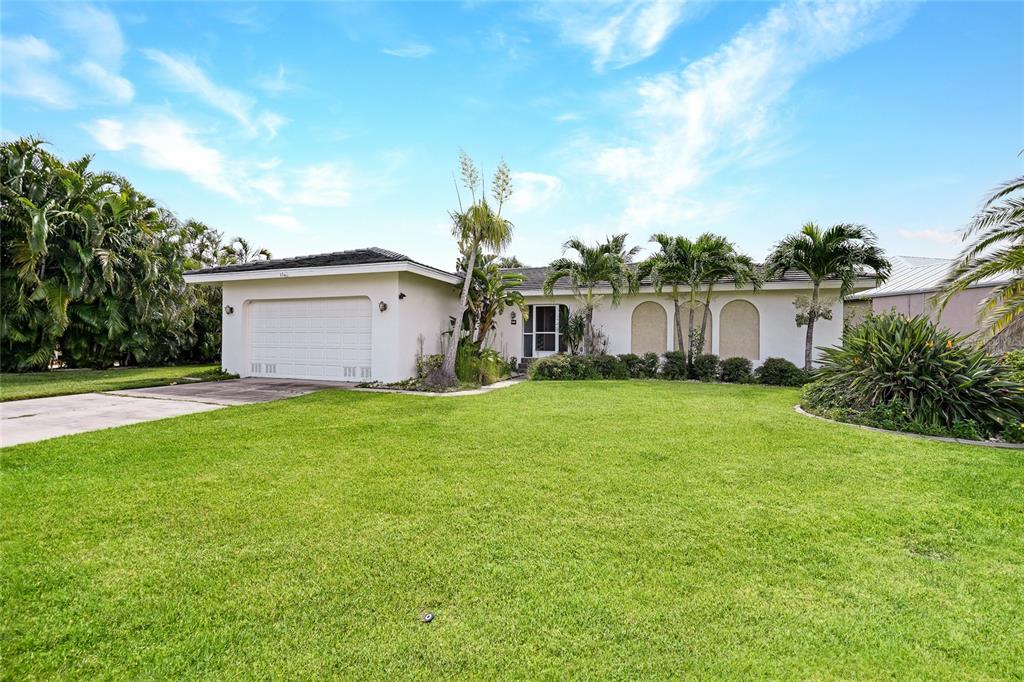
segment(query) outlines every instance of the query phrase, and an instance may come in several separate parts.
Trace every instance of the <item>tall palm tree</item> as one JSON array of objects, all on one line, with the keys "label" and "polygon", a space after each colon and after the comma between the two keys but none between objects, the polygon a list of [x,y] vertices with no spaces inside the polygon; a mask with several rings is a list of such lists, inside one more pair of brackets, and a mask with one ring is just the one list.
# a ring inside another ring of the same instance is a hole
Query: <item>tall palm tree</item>
[{"label": "tall palm tree", "polygon": [[986,200],[982,209],[972,220],[964,231],[963,240],[974,237],[974,241],[964,249],[947,276],[943,290],[936,301],[944,308],[955,295],[989,278],[1009,275],[1005,282],[994,286],[980,304],[981,329],[989,335],[995,335],[1024,313],[1024,177],[1017,177],[997,188]]},{"label": "tall palm tree", "polygon": [[762,286],[763,279],[754,262],[750,257],[737,251],[735,245],[723,237],[715,237],[711,242],[712,247],[707,252],[709,256],[702,278],[706,287],[704,307],[699,336],[701,344],[706,337],[707,326],[710,318],[710,305],[714,286],[724,279],[732,279],[734,286],[739,289],[750,284],[756,290]]},{"label": "tall palm tree", "polygon": [[563,246],[563,251],[576,251],[577,259],[563,257],[551,262],[542,288],[546,295],[551,295],[556,284],[563,279],[568,279],[585,317],[584,354],[593,353],[594,339],[593,314],[597,304],[603,299],[603,295],[595,294],[595,288],[602,285],[609,286],[613,306],[618,306],[624,291],[632,293],[638,290],[638,280],[635,270],[630,264],[640,247],[625,250],[626,233],[609,237],[605,242],[589,245],[577,238],[569,239]]},{"label": "tall palm tree", "polygon": [[474,346],[481,348],[487,336],[496,326],[496,320],[507,308],[514,307],[518,308],[525,321],[529,308],[521,292],[516,289],[525,279],[521,274],[502,272],[495,254],[483,254],[475,267],[466,314],[465,327],[469,332]]},{"label": "tall palm tree", "polygon": [[267,248],[252,246],[247,240],[242,237],[235,237],[226,245],[221,248],[221,259],[223,264],[242,264],[264,260],[270,260],[273,256]]},{"label": "tall palm tree", "polygon": [[[734,278],[737,288],[751,283],[760,287],[760,278],[751,259],[739,253],[731,242],[724,237],[710,233],[701,234],[696,239],[659,233],[651,236],[651,241],[659,245],[659,250],[639,265],[640,278],[650,277],[655,290],[660,294],[669,286],[668,296],[674,305],[676,348],[682,351],[688,343],[698,350],[703,347],[709,316],[708,307],[715,284],[728,277]],[[687,334],[683,334],[680,287],[687,287],[688,309]],[[705,284],[704,313],[697,333],[695,313],[702,288]]]},{"label": "tall palm tree", "polygon": [[887,279],[892,267],[877,243],[874,233],[863,226],[850,224],[837,224],[825,229],[809,221],[798,232],[788,236],[777,243],[765,263],[766,276],[783,276],[788,270],[806,273],[812,282],[812,292],[809,300],[796,299],[795,304],[798,308],[797,325],[806,324],[805,356],[804,369],[809,372],[812,368],[813,335],[816,320],[820,318],[831,319],[832,301],[820,301],[820,286],[827,279],[836,278],[840,280],[839,298],[850,292],[859,274],[866,268],[872,270],[877,281]]},{"label": "tall palm tree", "polygon": [[[492,196],[497,207],[493,210],[488,202],[479,172],[474,162],[465,152],[460,152],[460,168],[464,186],[470,191],[471,205],[464,209],[460,206],[460,210],[452,213],[452,233],[457,239],[465,264],[464,277],[457,320],[462,320],[467,309],[473,272],[481,249],[485,248],[497,254],[511,242],[513,224],[501,216],[502,208],[512,194],[511,172],[503,160],[496,170],[492,186]],[[455,365],[462,329],[461,324],[457,324],[445,352],[445,358],[438,372],[430,378],[431,383],[440,386],[452,386],[457,384]]]}]

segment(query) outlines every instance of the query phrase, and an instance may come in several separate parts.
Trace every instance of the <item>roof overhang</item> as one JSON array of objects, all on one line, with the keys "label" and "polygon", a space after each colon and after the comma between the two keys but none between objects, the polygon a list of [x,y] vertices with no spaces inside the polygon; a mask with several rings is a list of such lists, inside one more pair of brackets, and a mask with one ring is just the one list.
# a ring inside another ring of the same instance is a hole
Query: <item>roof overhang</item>
[{"label": "roof overhang", "polygon": [[[853,301],[860,300],[871,300],[877,298],[883,298],[912,295],[925,294],[933,294],[937,293],[942,289],[939,287],[922,288],[888,291],[880,291],[874,288],[854,293],[845,297],[845,300]],[[1004,280],[999,281],[981,282],[968,285],[965,289],[991,288],[1005,281]]]},{"label": "roof overhang", "polygon": [[409,261],[391,262],[297,268],[284,268],[230,272],[216,272],[204,273],[202,270],[184,274],[185,283],[194,284],[274,279],[388,273],[408,272],[450,284],[459,284],[462,280],[461,276]]},{"label": "roof overhang", "polygon": [[[812,283],[806,279],[802,281],[772,281],[762,284],[758,291],[812,290]],[[736,287],[726,283],[720,283],[713,290],[718,293],[735,292],[752,292],[756,290],[750,285]],[[873,277],[856,279],[853,289],[860,289],[873,287],[876,281]],[[566,286],[556,286],[552,292],[551,296],[568,295],[574,295],[573,288]],[[526,297],[547,295],[540,289],[517,289],[521,294]],[[839,280],[827,280],[820,285],[822,290],[838,289],[841,284]],[[652,294],[657,293],[652,284],[639,287],[638,294]],[[594,287],[594,294],[610,294],[611,290],[609,286]],[[689,287],[679,286],[679,292],[684,293],[689,291]],[[665,286],[661,293],[663,294],[671,288]],[[706,288],[700,291],[706,294]]]}]

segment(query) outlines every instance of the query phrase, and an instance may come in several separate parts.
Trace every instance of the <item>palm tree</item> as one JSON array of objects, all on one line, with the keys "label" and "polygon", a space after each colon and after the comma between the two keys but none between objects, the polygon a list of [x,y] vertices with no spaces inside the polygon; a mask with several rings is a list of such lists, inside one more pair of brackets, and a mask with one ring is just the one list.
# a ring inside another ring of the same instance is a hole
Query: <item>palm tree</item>
[{"label": "palm tree", "polygon": [[526,267],[524,263],[521,260],[514,256],[505,256],[497,260],[498,267],[503,268],[521,268]]},{"label": "palm tree", "polygon": [[516,289],[525,279],[521,274],[502,272],[495,255],[491,254],[483,254],[475,267],[466,314],[465,327],[469,332],[475,346],[481,349],[488,333],[496,327],[496,319],[509,307],[518,307],[525,321],[529,308],[521,292]]},{"label": "palm tree", "polygon": [[235,237],[226,245],[221,248],[221,256],[222,264],[242,264],[264,260],[270,260],[272,256],[269,250],[265,248],[252,246],[247,240],[241,237]]},{"label": "palm tree", "polygon": [[837,224],[823,230],[814,222],[807,222],[798,233],[786,237],[776,244],[765,264],[766,276],[784,276],[787,271],[798,271],[807,274],[812,283],[812,292],[809,300],[799,296],[794,303],[798,307],[797,326],[807,325],[804,370],[812,370],[812,357],[814,326],[818,318],[831,319],[832,301],[819,301],[820,285],[827,279],[838,278],[840,282],[839,298],[851,291],[856,279],[864,268],[870,268],[878,282],[888,277],[891,267],[873,233],[864,226],[849,224]]},{"label": "palm tree", "polygon": [[704,307],[699,336],[701,347],[706,336],[707,327],[710,317],[710,305],[714,286],[723,279],[731,278],[735,287],[741,288],[750,284],[756,290],[762,286],[763,279],[752,258],[736,251],[735,245],[723,237],[715,237],[711,242],[712,247],[708,251],[708,264],[704,269],[703,278],[706,288]]},{"label": "palm tree", "polygon": [[1024,177],[1017,177],[997,188],[986,200],[982,209],[972,220],[964,231],[964,240],[976,235],[974,242],[963,250],[944,281],[944,289],[936,300],[943,309],[955,295],[990,278],[1009,275],[1005,282],[995,285],[986,297],[981,301],[979,313],[982,331],[989,335],[995,335],[1004,329],[1024,312]]},{"label": "palm tree", "polygon": [[563,252],[571,250],[576,252],[578,259],[558,258],[550,264],[543,286],[544,295],[551,295],[556,283],[563,279],[568,279],[576,298],[580,303],[585,317],[584,354],[592,353],[594,344],[593,311],[604,295],[595,294],[595,288],[604,284],[610,288],[612,305],[617,306],[624,291],[632,293],[638,290],[638,281],[635,269],[629,265],[640,247],[625,250],[626,233],[609,237],[605,242],[590,246],[577,238],[569,239],[563,246]]},{"label": "palm tree", "polygon": [[[734,245],[724,237],[710,233],[701,234],[695,239],[658,233],[650,239],[659,245],[659,250],[639,265],[640,278],[650,277],[655,290],[661,295],[667,285],[674,308],[676,348],[682,350],[690,343],[691,355],[703,347],[709,315],[708,309],[714,285],[726,277],[733,277],[737,288],[751,283],[760,286],[760,278],[751,259],[737,252]],[[683,336],[680,286],[688,289],[688,312],[687,335]],[[702,288],[707,285],[704,304],[704,311],[698,335],[696,327],[695,312]]]},{"label": "palm tree", "polygon": [[[512,240],[513,224],[501,216],[502,208],[512,194],[511,172],[503,160],[496,170],[492,186],[492,195],[497,209],[492,209],[488,203],[479,172],[474,162],[465,152],[460,152],[460,168],[464,186],[470,191],[471,203],[468,208],[462,210],[460,198],[460,210],[451,214],[453,235],[457,240],[466,265],[458,313],[454,319],[462,321],[466,311],[476,262],[482,248],[486,248],[498,254]],[[429,379],[432,384],[440,386],[456,386],[455,363],[462,330],[460,325],[456,325],[445,353],[444,361],[438,371]]]}]

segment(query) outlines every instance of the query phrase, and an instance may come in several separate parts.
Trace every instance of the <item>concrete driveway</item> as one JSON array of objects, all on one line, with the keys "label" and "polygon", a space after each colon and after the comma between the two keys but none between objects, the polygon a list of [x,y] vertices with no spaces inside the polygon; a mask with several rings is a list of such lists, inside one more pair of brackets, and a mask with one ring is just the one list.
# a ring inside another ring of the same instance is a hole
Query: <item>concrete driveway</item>
[{"label": "concrete driveway", "polygon": [[209,382],[33,399],[0,403],[0,447],[42,440],[54,437],[213,410],[228,406],[271,401],[305,394],[326,388],[345,388],[354,385],[345,383],[248,378],[215,382]]}]

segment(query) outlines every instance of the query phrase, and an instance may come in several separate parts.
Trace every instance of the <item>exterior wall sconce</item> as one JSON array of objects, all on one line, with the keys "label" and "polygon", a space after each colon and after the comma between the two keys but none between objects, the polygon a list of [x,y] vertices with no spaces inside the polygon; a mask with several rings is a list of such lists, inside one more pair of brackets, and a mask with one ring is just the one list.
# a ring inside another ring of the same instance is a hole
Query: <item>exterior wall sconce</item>
[{"label": "exterior wall sconce", "polygon": [[379,310],[383,313],[384,312],[388,309],[388,305],[385,301],[380,301],[378,305]]},{"label": "exterior wall sconce", "polygon": [[399,300],[404,300],[402,299],[406,298],[406,294],[401,292],[400,292],[398,296]]},{"label": "exterior wall sconce", "polygon": [[224,307],[224,311],[226,315],[230,315],[233,314],[234,310],[233,306],[229,305],[225,305]]},{"label": "exterior wall sconce", "polygon": [[517,315],[515,311],[511,311],[511,325],[516,325],[517,323]]}]

